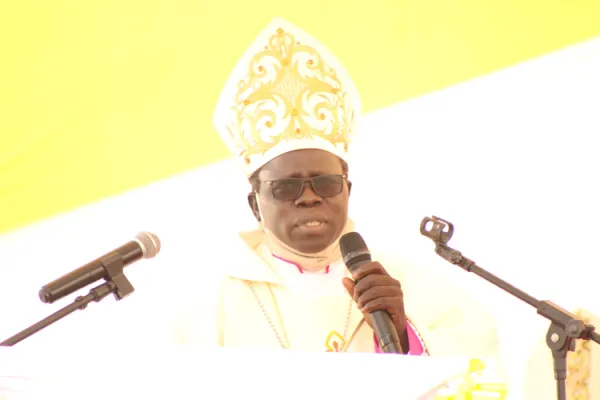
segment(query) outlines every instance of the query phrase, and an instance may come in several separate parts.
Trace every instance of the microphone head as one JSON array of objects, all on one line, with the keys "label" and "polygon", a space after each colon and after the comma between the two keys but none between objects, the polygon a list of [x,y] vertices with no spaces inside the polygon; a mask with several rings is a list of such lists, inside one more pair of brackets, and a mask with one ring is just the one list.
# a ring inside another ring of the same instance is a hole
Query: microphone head
[{"label": "microphone head", "polygon": [[339,241],[340,248],[344,263],[347,265],[353,264],[359,261],[371,261],[371,257],[370,252],[364,240],[358,232],[349,232],[341,237]]},{"label": "microphone head", "polygon": [[142,249],[143,258],[152,258],[156,256],[159,252],[161,248],[161,244],[159,238],[155,234],[148,232],[141,232],[136,235],[134,240],[139,244]]}]

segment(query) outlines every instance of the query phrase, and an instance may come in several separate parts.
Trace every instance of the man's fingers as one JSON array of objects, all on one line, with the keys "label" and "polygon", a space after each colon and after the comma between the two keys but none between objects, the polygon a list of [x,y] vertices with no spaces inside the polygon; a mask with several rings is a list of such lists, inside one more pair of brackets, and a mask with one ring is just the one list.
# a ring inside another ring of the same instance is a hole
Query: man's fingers
[{"label": "man's fingers", "polygon": [[379,262],[370,262],[372,263],[365,264],[361,266],[352,273],[352,278],[355,280],[359,280],[369,275],[375,274],[389,276],[387,272]]},{"label": "man's fingers", "polygon": [[354,296],[355,300],[361,297],[366,291],[376,287],[395,287],[399,290],[401,290],[399,282],[389,276],[385,275],[374,275],[369,275],[359,281],[355,283],[354,292]]},{"label": "man's fingers", "polygon": [[361,296],[357,298],[356,303],[358,308],[362,310],[366,305],[380,298],[388,299],[391,298],[401,298],[402,294],[399,288],[394,286],[377,286],[379,287],[374,287],[364,292]]},{"label": "man's fingers", "polygon": [[379,310],[383,310],[387,311],[391,314],[396,314],[394,313],[398,311],[395,308],[393,309],[389,306],[395,304],[402,304],[402,297],[378,297],[368,302],[361,307],[361,311],[364,313],[370,313]]},{"label": "man's fingers", "polygon": [[346,277],[344,279],[343,277],[342,283],[345,288],[350,296],[353,298],[354,298],[355,285],[356,285],[354,281]]}]

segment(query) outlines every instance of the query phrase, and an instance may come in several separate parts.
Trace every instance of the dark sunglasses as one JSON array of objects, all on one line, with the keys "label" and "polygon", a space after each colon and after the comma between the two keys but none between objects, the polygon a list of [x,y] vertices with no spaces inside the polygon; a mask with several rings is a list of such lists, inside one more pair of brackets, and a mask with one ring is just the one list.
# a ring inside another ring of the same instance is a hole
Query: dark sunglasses
[{"label": "dark sunglasses", "polygon": [[278,200],[285,201],[295,200],[299,198],[304,191],[306,183],[309,182],[313,190],[318,196],[323,198],[336,196],[342,192],[347,175],[323,175],[310,178],[286,178],[277,180],[265,181],[260,181],[271,185],[273,197]]}]

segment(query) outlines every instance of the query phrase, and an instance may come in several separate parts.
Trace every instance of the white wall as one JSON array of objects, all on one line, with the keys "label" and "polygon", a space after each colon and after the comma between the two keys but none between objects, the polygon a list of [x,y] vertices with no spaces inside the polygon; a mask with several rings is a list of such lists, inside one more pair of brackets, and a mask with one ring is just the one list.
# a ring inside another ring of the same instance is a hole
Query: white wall
[{"label": "white wall", "polygon": [[[514,363],[513,375],[522,376],[528,347],[540,343],[548,324],[526,305],[438,258],[433,251],[433,244],[418,232],[422,217],[436,215],[454,222],[456,231],[450,244],[484,267],[538,298],[551,299],[567,308],[582,306],[600,315],[600,298],[594,294],[600,217],[596,209],[600,199],[596,177],[599,169],[597,138],[600,133],[600,38],[571,48],[365,116],[360,137],[356,141],[356,160],[350,169],[354,184],[351,211],[355,219],[381,233],[377,245],[394,245],[420,262],[443,264],[448,275],[468,285],[498,313],[507,350]],[[202,252],[214,251],[217,234],[241,225],[251,226],[253,221],[245,203],[246,184],[233,162],[226,161],[113,198],[5,235],[0,237],[0,339],[6,338],[73,300],[74,294],[56,305],[43,305],[36,296],[41,285],[127,241],[144,229],[158,234],[164,246],[158,258],[134,265],[125,270],[138,291],[118,305],[111,298],[80,311],[23,343],[60,346],[88,343],[88,332],[105,335],[107,324],[122,324],[114,333],[135,322],[135,314],[152,312],[146,289],[159,282],[161,274],[191,272],[201,285],[201,273],[216,266],[202,265]],[[552,386],[551,365],[538,374],[547,375]]]}]

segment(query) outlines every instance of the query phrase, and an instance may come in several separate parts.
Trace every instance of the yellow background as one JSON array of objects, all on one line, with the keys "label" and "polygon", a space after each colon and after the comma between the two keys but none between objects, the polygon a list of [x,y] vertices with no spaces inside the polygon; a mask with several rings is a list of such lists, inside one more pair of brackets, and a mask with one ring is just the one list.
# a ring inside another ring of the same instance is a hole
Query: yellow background
[{"label": "yellow background", "polygon": [[[276,15],[296,23],[326,44],[343,61],[361,92],[366,113],[549,52],[600,34],[600,0],[312,0],[284,2],[280,0],[230,1],[117,0],[19,0],[0,3],[0,233],[50,216],[229,156],[211,125],[212,114],[219,92],[240,55],[260,31]],[[398,126],[398,135],[411,135]]]}]

